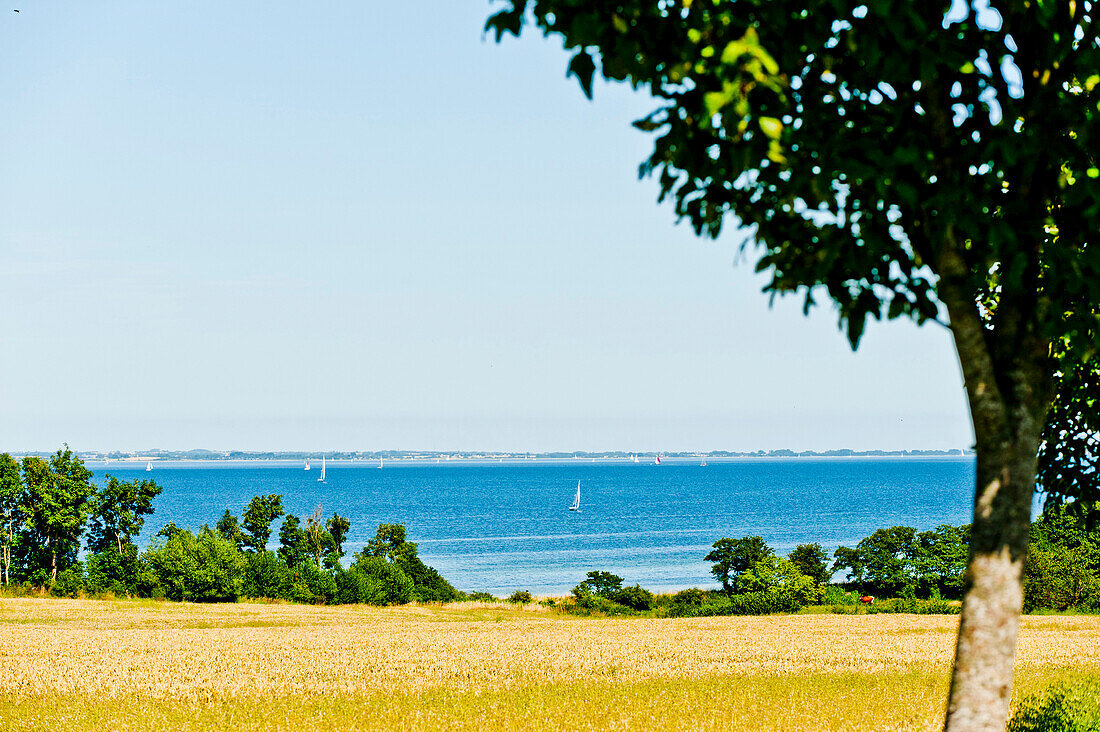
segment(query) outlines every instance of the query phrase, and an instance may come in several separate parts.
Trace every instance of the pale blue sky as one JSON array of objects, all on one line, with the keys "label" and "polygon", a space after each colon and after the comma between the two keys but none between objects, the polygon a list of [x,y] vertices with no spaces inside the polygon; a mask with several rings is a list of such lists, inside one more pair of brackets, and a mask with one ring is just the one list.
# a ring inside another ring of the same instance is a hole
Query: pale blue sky
[{"label": "pale blue sky", "polygon": [[736,266],[738,235],[701,241],[656,203],[656,183],[635,176],[651,141],[628,125],[648,109],[646,99],[623,88],[599,86],[592,104],[563,76],[567,57],[556,42],[530,37],[497,45],[482,37],[487,3],[104,2],[24,0],[0,18],[0,450],[51,449],[66,441],[76,448],[651,450],[700,449],[949,448],[973,441],[958,369],[948,332],[905,322],[872,326],[859,353],[851,354],[827,307],[804,319],[794,298],[770,308],[749,262]]}]

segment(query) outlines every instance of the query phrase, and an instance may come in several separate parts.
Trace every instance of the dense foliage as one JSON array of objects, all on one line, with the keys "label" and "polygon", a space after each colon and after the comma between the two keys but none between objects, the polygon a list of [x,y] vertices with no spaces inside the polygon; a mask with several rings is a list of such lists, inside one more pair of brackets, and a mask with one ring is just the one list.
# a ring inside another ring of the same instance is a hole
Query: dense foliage
[{"label": "dense foliage", "polygon": [[[671,617],[698,617],[720,615],[757,615],[798,611],[810,605],[828,605],[834,613],[959,614],[969,544],[969,526],[942,525],[921,533],[911,527],[897,526],[877,530],[851,547],[837,547],[831,566],[820,544],[802,544],[782,558],[759,536],[719,539],[706,556],[721,590],[686,589],[671,595],[655,595],[637,585],[623,588],[623,578],[607,571],[592,571],[572,591],[572,598],[555,606],[566,612],[614,615],[648,613]],[[1031,551],[1024,567],[1025,611],[1100,611],[1100,534],[1088,530],[1080,512],[1069,506],[1052,504],[1031,526]],[[871,605],[857,602],[860,596],[875,598]]]},{"label": "dense foliage", "polygon": [[[26,457],[21,464],[7,454],[0,454],[0,583],[25,587],[45,587],[58,596],[75,597],[82,593],[153,597],[199,602],[234,601],[243,597],[282,599],[307,603],[367,603],[380,605],[422,601],[451,601],[463,595],[417,556],[417,544],[407,541],[403,524],[385,524],[346,568],[341,562],[351,522],[336,513],[326,518],[319,507],[304,521],[284,510],[281,495],[255,496],[243,510],[239,520],[228,508],[213,527],[204,524],[196,533],[169,523],[162,528],[143,552],[134,544],[161,488],[152,480],[120,481],[109,474],[104,485],[97,489],[82,462],[66,447],[48,460]],[[268,550],[274,520],[282,517],[277,551]]]}]

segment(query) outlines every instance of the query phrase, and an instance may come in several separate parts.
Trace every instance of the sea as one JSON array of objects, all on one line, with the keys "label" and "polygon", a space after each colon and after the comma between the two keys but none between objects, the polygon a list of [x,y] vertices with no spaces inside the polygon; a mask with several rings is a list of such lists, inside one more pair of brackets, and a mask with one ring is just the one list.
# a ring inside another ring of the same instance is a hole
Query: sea
[{"label": "sea", "polygon": [[[550,460],[403,462],[326,461],[326,482],[319,482],[319,460],[307,472],[300,461],[156,461],[148,472],[144,462],[87,462],[99,483],[109,474],[123,480],[152,478],[163,488],[138,542],[144,546],[166,522],[195,530],[206,524],[213,526],[227,508],[238,516],[254,495],[281,494],[286,510],[304,519],[319,507],[326,517],[338,513],[351,521],[344,563],[370,539],[380,523],[403,523],[421,558],[460,589],[506,595],[518,589],[537,595],[564,595],[592,570],[606,570],[655,591],[717,587],[704,557],[717,539],[759,535],[780,555],[800,544],[818,542],[831,554],[840,545],[851,546],[878,529],[903,524],[923,531],[942,525],[970,522],[974,479],[973,457],[907,458],[797,458],[717,459],[662,459],[661,465],[625,460]],[[580,481],[580,511],[569,511]],[[271,548],[276,548],[279,520],[273,524]]]}]

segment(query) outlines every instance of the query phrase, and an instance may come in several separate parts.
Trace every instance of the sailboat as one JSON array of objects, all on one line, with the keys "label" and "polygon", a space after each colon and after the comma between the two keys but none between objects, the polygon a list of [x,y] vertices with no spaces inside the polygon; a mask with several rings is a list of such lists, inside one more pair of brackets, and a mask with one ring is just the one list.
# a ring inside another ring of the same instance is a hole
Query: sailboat
[{"label": "sailboat", "polygon": [[659,454],[655,456],[654,465],[659,465],[661,464],[661,460]]},{"label": "sailboat", "polygon": [[379,462],[379,466],[378,464],[377,469],[382,469],[383,467],[383,458],[380,457]]},{"label": "sailboat", "polygon": [[147,472],[149,472],[153,470],[151,462],[147,462],[146,469]]},{"label": "sailboat", "polygon": [[326,474],[325,456],[322,456],[322,466],[320,475],[318,479],[319,482],[325,482]]},{"label": "sailboat", "polygon": [[707,465],[707,463],[705,458],[701,460],[700,466],[706,467]]},{"label": "sailboat", "polygon": [[580,479],[578,482],[575,497],[573,502],[569,508],[570,511],[580,512],[580,502],[581,498],[580,491]]},{"label": "sailboat", "polygon": [[305,461],[304,471],[310,471],[311,469],[310,462],[308,458]]},{"label": "sailboat", "polygon": [[633,463],[637,463],[639,462],[638,457],[637,455],[632,455],[632,461]]}]

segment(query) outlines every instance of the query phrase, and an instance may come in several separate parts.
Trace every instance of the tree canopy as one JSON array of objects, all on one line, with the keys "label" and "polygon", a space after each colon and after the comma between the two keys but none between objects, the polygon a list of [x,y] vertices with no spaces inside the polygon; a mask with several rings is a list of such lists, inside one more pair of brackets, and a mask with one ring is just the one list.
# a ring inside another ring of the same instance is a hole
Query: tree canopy
[{"label": "tree canopy", "polygon": [[807,310],[820,298],[833,302],[852,347],[859,343],[869,319],[905,317],[949,326],[959,355],[976,435],[976,480],[969,569],[946,725],[950,729],[1001,729],[1007,716],[1032,495],[1036,485],[1077,498],[1096,497],[1100,320],[1100,247],[1095,240],[1100,212],[1100,37],[1093,2],[899,3],[888,0],[615,0],[508,0],[486,23],[498,40],[531,24],[544,34],[559,36],[571,56],[567,69],[590,97],[597,76],[648,91],[657,108],[634,125],[654,135],[654,147],[639,172],[657,175],[661,196],[701,235],[717,237],[729,216],[762,251],[757,264],[771,294],[801,293]]}]

